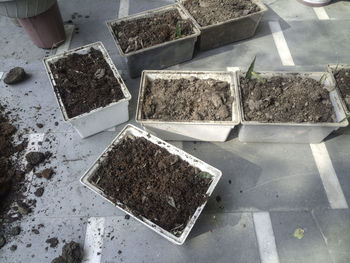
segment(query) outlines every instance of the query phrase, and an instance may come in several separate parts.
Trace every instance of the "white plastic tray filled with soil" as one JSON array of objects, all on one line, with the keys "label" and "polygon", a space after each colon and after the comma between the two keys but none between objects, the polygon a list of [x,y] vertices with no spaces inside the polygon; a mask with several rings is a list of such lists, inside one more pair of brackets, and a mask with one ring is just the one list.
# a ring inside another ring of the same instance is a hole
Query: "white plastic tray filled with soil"
[{"label": "white plastic tray filled with soil", "polygon": [[52,56],[44,59],[44,63],[64,119],[72,125],[83,139],[87,137],[107,129],[118,125],[129,120],[128,104],[131,96],[121,77],[102,43],[96,42],[61,54]]},{"label": "white plastic tray filled with soil", "polygon": [[341,127],[347,126],[348,122],[345,118],[345,113],[341,105],[340,99],[335,89],[329,73],[317,72],[301,73],[279,72],[260,72],[258,79],[254,77],[250,79],[246,78],[245,74],[237,72],[237,76],[241,106],[242,125],[239,132],[239,140],[245,142],[270,142],[293,143],[319,143],[331,133]]},{"label": "white plastic tray filled with soil", "polygon": [[238,92],[235,79],[237,75],[233,72],[199,71],[144,71],[141,78],[136,117],[136,121],[140,123],[146,130],[165,140],[206,141],[225,141],[234,127],[240,123]]},{"label": "white plastic tray filled with soil", "polygon": [[107,25],[115,41],[117,47],[121,56],[125,58],[128,66],[129,73],[132,78],[139,77],[143,70],[153,70],[166,68],[192,59],[194,51],[195,43],[200,32],[193,22],[178,3],[170,5],[133,15],[124,18],[108,21]]},{"label": "white plastic tray filled with soil", "polygon": [[175,244],[180,245],[184,243],[188,235],[221,177],[221,171],[148,133],[131,125],[127,125],[111,144],[81,178],[81,183],[85,185],[120,209],[168,240]]},{"label": "white plastic tray filled with soil", "polygon": [[332,76],[332,78],[335,84],[336,90],[341,98],[341,102],[345,112],[348,117],[350,114],[350,65],[342,64],[331,64],[329,65],[328,66],[328,71]]},{"label": "white plastic tray filled with soil", "polygon": [[198,46],[200,50],[207,50],[252,37],[255,33],[261,19],[266,11],[268,10],[261,0],[182,0],[178,0],[184,7],[186,11],[200,30],[201,34],[198,41]]}]

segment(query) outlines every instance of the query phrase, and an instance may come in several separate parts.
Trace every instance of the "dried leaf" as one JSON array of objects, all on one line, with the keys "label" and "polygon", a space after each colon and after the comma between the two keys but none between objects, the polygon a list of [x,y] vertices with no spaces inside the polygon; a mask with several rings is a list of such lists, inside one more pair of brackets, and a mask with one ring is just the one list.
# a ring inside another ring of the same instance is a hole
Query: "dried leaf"
[{"label": "dried leaf", "polygon": [[300,240],[301,239],[304,237],[304,229],[300,228],[297,228],[294,233],[294,237]]},{"label": "dried leaf", "polygon": [[167,195],[167,200],[168,204],[176,209],[177,209],[176,206],[175,202],[173,198],[174,197],[168,196]]}]

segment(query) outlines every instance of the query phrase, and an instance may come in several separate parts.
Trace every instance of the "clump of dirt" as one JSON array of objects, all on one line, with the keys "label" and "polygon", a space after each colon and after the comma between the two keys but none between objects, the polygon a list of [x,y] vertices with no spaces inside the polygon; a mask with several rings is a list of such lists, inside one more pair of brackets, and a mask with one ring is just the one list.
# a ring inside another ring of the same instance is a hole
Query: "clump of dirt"
[{"label": "clump of dirt", "polygon": [[186,0],[183,4],[200,26],[205,26],[217,24],[229,20],[249,15],[260,11],[260,8],[254,3],[250,0],[190,0]]},{"label": "clump of dirt", "polygon": [[45,153],[34,151],[26,154],[25,159],[26,157],[27,165],[26,170],[29,171],[33,169],[35,167],[42,163],[46,160],[50,158],[52,155],[52,153],[48,151],[45,152]]},{"label": "clump of dirt", "polygon": [[154,223],[178,236],[180,236],[188,221],[193,215],[196,209],[208,199],[206,193],[212,178],[210,175],[192,166],[188,163],[177,156],[170,153],[165,149],[148,141],[143,137],[138,138],[128,135],[129,136],[113,147],[105,161],[101,164],[92,178],[91,182],[101,189],[113,202],[120,202],[127,207],[137,216],[141,215]]},{"label": "clump of dirt", "polygon": [[36,176],[40,178],[42,178],[40,177],[47,179],[47,180],[51,179],[52,175],[54,174],[54,170],[51,168],[47,168],[36,174]]},{"label": "clump of dirt", "polygon": [[350,69],[341,69],[334,73],[334,78],[335,76],[337,86],[344,100],[347,107],[347,110],[350,111]]},{"label": "clump of dirt", "polygon": [[248,79],[244,77],[240,77],[240,82],[244,112],[244,119],[248,121],[271,122],[290,122],[299,123],[308,122],[312,123],[319,122],[334,122],[334,111],[329,97],[329,93],[320,82],[310,78],[302,78],[298,76],[280,77],[275,77],[264,79],[264,83],[256,79]]},{"label": "clump of dirt", "polygon": [[73,241],[71,241],[71,242],[64,245],[62,249],[62,255],[54,259],[51,263],[81,263],[82,261],[83,256],[83,252],[79,244]]},{"label": "clump of dirt", "polygon": [[57,247],[57,246],[59,242],[57,238],[55,237],[51,238],[50,238],[45,241],[45,242],[49,244],[51,248],[53,248]]},{"label": "clump of dirt", "polygon": [[80,54],[74,53],[53,63],[50,63],[51,70],[56,83],[55,90],[61,98],[65,107],[68,117],[71,118],[91,111],[98,108],[106,106],[111,103],[121,100],[124,96],[120,86],[121,80],[115,77],[109,65],[106,61],[101,51],[91,48],[87,54]]},{"label": "clump of dirt", "polygon": [[6,75],[4,79],[4,83],[8,84],[9,85],[18,83],[24,80],[26,76],[26,74],[23,68],[19,67],[14,67],[16,68],[12,68]]},{"label": "clump of dirt", "polygon": [[[166,12],[158,13],[151,17],[141,18],[127,21],[123,21],[113,26],[113,30],[124,53],[128,53],[149,47],[179,38],[190,35],[194,33],[194,24],[188,19],[183,19],[180,15],[178,10],[174,9]],[[180,36],[177,32],[177,27],[180,28]]]},{"label": "clump of dirt", "polygon": [[142,107],[142,119],[154,119],[166,121],[177,120],[207,120],[228,121],[232,120],[232,111],[233,95],[232,97],[229,83],[225,81],[220,81],[213,79],[199,79],[194,76],[189,78],[175,79],[156,79],[149,82],[145,89]]}]

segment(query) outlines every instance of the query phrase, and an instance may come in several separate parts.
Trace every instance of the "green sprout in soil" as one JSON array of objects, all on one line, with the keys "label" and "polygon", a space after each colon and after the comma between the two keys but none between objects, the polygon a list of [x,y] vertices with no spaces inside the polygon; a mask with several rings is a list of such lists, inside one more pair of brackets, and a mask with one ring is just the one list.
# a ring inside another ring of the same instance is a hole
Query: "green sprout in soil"
[{"label": "green sprout in soil", "polygon": [[321,77],[319,81],[321,83],[323,83],[327,78],[327,72],[325,72]]},{"label": "green sprout in soil", "polygon": [[178,21],[176,25],[176,39],[182,38],[181,29],[181,25],[179,21]]},{"label": "green sprout in soil", "polygon": [[256,56],[255,56],[251,64],[250,65],[245,77],[248,79],[251,79],[252,77],[253,76],[258,79],[261,83],[264,83],[263,77],[262,79],[259,74],[254,71],[255,62],[256,60]]}]

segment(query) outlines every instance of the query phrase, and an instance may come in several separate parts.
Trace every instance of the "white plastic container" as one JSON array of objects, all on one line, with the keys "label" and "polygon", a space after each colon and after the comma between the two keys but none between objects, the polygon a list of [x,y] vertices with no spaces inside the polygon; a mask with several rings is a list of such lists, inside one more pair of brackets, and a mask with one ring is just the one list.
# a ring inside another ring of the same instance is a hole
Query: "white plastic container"
[{"label": "white plastic container", "polygon": [[335,88],[337,92],[339,97],[341,98],[341,102],[344,109],[346,115],[349,116],[350,114],[350,108],[349,110],[345,102],[345,99],[342,95],[339,89],[335,79],[334,74],[336,70],[345,69],[350,70],[350,65],[346,64],[329,64],[327,68],[328,71],[331,75],[332,81],[334,82]]},{"label": "white plastic container", "polygon": [[[295,123],[291,122],[279,123],[269,123],[254,121],[246,121],[244,117],[244,112],[243,103],[239,81],[239,76],[244,76],[245,74],[238,72],[237,73],[238,86],[241,105],[242,126],[239,131],[239,140],[243,142],[262,142],[285,143],[319,143],[331,133],[341,127],[345,127],[349,124],[347,120],[343,120],[345,116],[345,113],[342,107],[340,98],[335,90],[330,74],[328,72],[326,78],[324,78],[324,82],[325,88],[330,91],[330,99],[335,111],[336,118],[338,122],[320,123]],[[283,76],[281,77],[295,76],[296,73],[287,72],[259,72],[259,75],[263,78],[269,78],[273,76]],[[308,73],[297,73],[300,77],[309,77],[319,81],[325,72],[310,72]]]},{"label": "white plastic container", "polygon": [[[70,123],[76,130],[81,137],[85,138],[120,124],[129,120],[129,115],[128,106],[131,96],[128,90],[116,68],[101,41],[83,46],[73,50],[49,57],[44,59],[44,63],[55,94],[57,98],[58,104],[61,110],[64,120]],[[59,93],[55,88],[56,84],[53,75],[51,71],[50,64],[55,62],[74,53],[87,54],[92,47],[101,51],[105,59],[113,72],[115,77],[119,83],[125,97],[117,102],[113,102],[106,106],[95,109],[91,111],[72,118],[68,117],[65,107]]]},{"label": "white plastic container", "polygon": [[222,175],[221,171],[194,157],[174,146],[165,142],[154,136],[144,131],[139,129],[132,125],[127,125],[98,158],[95,162],[80,179],[81,183],[126,213],[149,228],[173,243],[181,246],[185,241],[188,235],[206,204],[206,202],[197,208],[195,212],[188,222],[182,234],[178,237],[158,226],[146,218],[141,216],[135,215],[133,213],[130,209],[120,202],[115,203],[90,181],[90,179],[98,168],[100,164],[108,155],[113,146],[118,144],[124,138],[129,135],[136,137],[142,137],[154,144],[155,144],[165,149],[170,153],[178,156],[183,160],[187,161],[191,165],[198,168],[200,170],[209,173],[212,177],[212,181],[206,193],[210,197]]},{"label": "white plastic container", "polygon": [[[225,71],[220,72],[214,71],[143,71],[141,78],[139,94],[137,106],[136,121],[142,125],[146,130],[165,140],[199,141],[217,141],[221,142],[225,141],[233,128],[240,123],[240,116],[238,96],[238,92],[235,79],[237,75],[233,72]],[[185,121],[166,121],[147,119],[142,119],[142,107],[145,89],[148,83],[156,79],[175,79],[188,78],[191,77],[196,77],[200,79],[208,79],[210,78],[221,81],[229,82],[232,95],[234,99],[232,106],[232,121],[201,121],[197,120]]]}]

